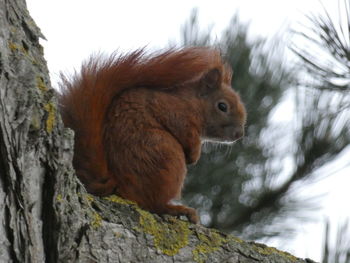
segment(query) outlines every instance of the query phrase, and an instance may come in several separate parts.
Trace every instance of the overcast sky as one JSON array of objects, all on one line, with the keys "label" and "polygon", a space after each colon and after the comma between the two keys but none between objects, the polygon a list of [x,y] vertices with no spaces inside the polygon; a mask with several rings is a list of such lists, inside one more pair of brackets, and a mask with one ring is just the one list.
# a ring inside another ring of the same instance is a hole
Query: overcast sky
[{"label": "overcast sky", "polygon": [[[238,10],[242,20],[250,22],[251,36],[260,35],[270,37],[282,29],[290,27],[297,27],[299,23],[305,21],[305,14],[320,12],[322,8],[319,0],[262,0],[208,1],[204,0],[168,1],[153,1],[81,0],[27,0],[28,9],[48,41],[41,41],[49,67],[53,85],[56,86],[57,78],[60,71],[72,71],[73,67],[78,68],[82,60],[88,57],[92,52],[101,51],[111,52],[117,49],[126,51],[147,45],[150,48],[161,48],[167,46],[170,40],[175,41],[179,39],[181,27],[189,17],[193,8],[198,8],[200,25],[204,29],[214,25],[213,34],[217,36],[228,26],[231,18]],[[348,191],[349,179],[344,184],[345,176],[350,173],[350,168],[330,179],[322,181],[316,186],[308,190],[317,193],[327,192],[331,185],[332,190],[324,200],[323,207],[319,214],[320,222],[300,226],[300,233],[296,239],[285,244],[283,248],[301,257],[309,257],[319,261],[323,235],[322,220],[327,215],[333,215],[334,220],[339,217],[349,216],[349,211],[344,211],[338,203],[350,198]],[[335,14],[338,7],[337,0],[322,0],[325,6],[329,12]],[[272,243],[280,248],[280,244]],[[344,156],[344,160],[348,157]]]}]

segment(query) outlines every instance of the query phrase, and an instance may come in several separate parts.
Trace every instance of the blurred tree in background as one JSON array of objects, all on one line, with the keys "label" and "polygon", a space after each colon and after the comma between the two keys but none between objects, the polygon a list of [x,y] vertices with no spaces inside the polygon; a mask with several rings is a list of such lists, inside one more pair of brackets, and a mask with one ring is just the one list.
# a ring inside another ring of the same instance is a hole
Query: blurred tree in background
[{"label": "blurred tree in background", "polygon": [[322,263],[350,263],[350,230],[349,221],[346,221],[340,224],[336,233],[335,243],[333,244],[331,236],[330,224],[328,220],[325,225],[325,231],[323,256]]},{"label": "blurred tree in background", "polygon": [[[190,169],[183,196],[187,203],[199,209],[203,224],[233,233],[246,239],[258,239],[292,234],[297,227],[296,220],[304,220],[311,217],[310,210],[317,208],[317,201],[309,196],[301,197],[300,193],[307,183],[311,183],[321,176],[320,169],[335,158],[350,143],[350,136],[344,120],[340,123],[339,114],[329,110],[335,106],[331,103],[330,95],[320,91],[301,89],[298,84],[302,70],[296,71],[294,67],[285,63],[282,42],[277,39],[273,41],[248,37],[248,25],[241,23],[236,15],[220,39],[213,40],[209,29],[205,32],[201,32],[197,20],[197,15],[195,11],[183,29],[183,45],[216,45],[221,48],[234,72],[232,87],[239,92],[246,106],[248,114],[245,138],[231,146],[216,145],[204,147],[202,156],[198,164]],[[291,115],[288,123],[281,124],[274,121],[276,115],[283,116],[283,114]],[[294,98],[295,115],[292,109],[285,113],[281,112]]]},{"label": "blurred tree in background", "polygon": [[[345,146],[349,146],[350,138],[350,0],[338,1],[338,13],[333,16],[324,9],[324,14],[308,16],[311,26],[298,31],[297,35],[303,44],[302,48],[296,44],[292,48],[301,60],[300,66],[305,70],[307,77],[300,87],[298,95],[299,109],[299,115],[301,119],[300,126],[306,127],[310,130],[301,138],[299,151],[322,152],[324,147],[330,148],[331,153],[324,153],[320,163],[328,162],[333,153],[341,152]],[[323,263],[350,263],[350,228],[348,220],[340,224],[333,244],[331,236],[330,225],[328,220],[325,227]],[[316,110],[321,114],[307,114],[307,110]],[[312,140],[318,142],[314,147]],[[344,165],[350,165],[349,159]],[[344,166],[335,168],[341,170]],[[333,154],[334,158],[338,155]],[[344,208],[349,211],[348,207]]]}]

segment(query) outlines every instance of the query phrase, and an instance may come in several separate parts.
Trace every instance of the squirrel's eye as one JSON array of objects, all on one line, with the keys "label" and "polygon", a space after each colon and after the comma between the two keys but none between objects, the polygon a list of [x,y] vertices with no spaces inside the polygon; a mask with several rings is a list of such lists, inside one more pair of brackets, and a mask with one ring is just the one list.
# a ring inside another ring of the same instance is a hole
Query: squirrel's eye
[{"label": "squirrel's eye", "polygon": [[226,103],[221,102],[217,104],[219,105],[218,106],[219,110],[223,112],[227,112],[227,110],[228,108]]}]

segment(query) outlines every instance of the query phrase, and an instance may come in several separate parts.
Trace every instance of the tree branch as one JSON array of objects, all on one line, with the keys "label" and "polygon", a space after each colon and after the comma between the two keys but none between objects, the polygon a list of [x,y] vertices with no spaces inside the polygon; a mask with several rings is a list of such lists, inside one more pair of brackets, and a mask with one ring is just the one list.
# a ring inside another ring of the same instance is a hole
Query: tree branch
[{"label": "tree branch", "polygon": [[171,217],[162,218],[140,209],[136,205],[115,196],[104,198],[97,198],[88,194],[75,176],[71,163],[73,154],[73,133],[64,127],[56,110],[55,92],[51,89],[47,68],[38,39],[42,36],[27,12],[24,0],[0,0],[0,44],[0,71],[0,213],[0,262],[7,262],[282,262],[311,262],[306,260],[299,259],[287,253],[255,243],[247,243],[235,237],[196,225],[192,225],[185,221]]}]

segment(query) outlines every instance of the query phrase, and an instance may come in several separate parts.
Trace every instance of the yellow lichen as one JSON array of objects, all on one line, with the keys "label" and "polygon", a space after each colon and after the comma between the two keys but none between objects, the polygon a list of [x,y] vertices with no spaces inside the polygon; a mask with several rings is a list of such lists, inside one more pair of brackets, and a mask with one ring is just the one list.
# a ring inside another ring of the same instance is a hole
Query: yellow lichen
[{"label": "yellow lichen", "polygon": [[200,242],[195,248],[192,252],[193,255],[193,259],[197,262],[201,263],[206,261],[205,260],[207,259],[209,253],[211,253],[217,250],[221,247],[221,245],[228,242],[228,240],[220,235],[220,234],[213,230],[212,230],[207,234],[197,233],[198,238]]},{"label": "yellow lichen", "polygon": [[85,194],[85,197],[89,204],[92,204],[90,203],[94,201],[94,197],[90,194]]},{"label": "yellow lichen", "polygon": [[136,205],[136,203],[132,201],[125,199],[122,198],[116,195],[113,195],[109,196],[104,198],[104,199],[109,201],[121,204],[130,205]]},{"label": "yellow lichen", "polygon": [[18,50],[18,46],[14,43],[13,42],[9,42],[8,45],[11,50],[14,51]]},{"label": "yellow lichen", "polygon": [[245,242],[241,239],[232,235],[229,235],[228,238],[230,242],[231,240],[238,243],[243,243]]},{"label": "yellow lichen", "polygon": [[28,51],[28,47],[25,47],[23,43],[23,45],[19,45],[12,42],[8,42],[8,46],[11,50],[13,52],[17,51],[30,61],[33,65],[37,65],[39,64],[32,55],[30,55]]},{"label": "yellow lichen", "polygon": [[62,195],[60,194],[58,194],[56,198],[56,199],[58,202],[62,202],[63,200]]},{"label": "yellow lichen", "polygon": [[53,129],[55,122],[55,114],[56,110],[55,107],[52,102],[51,102],[44,105],[44,109],[47,111],[48,115],[46,121],[46,131],[49,133],[51,133]]},{"label": "yellow lichen", "polygon": [[189,228],[189,223],[175,218],[174,217],[170,217],[167,222],[160,222],[155,218],[153,214],[140,208],[134,201],[127,200],[115,195],[111,195],[103,199],[113,202],[126,205],[130,205],[138,212],[140,216],[139,221],[140,226],[134,228],[135,230],[149,234],[153,237],[154,245],[156,249],[167,255],[172,256],[178,253],[180,249],[188,245],[188,238],[191,232]]},{"label": "yellow lichen", "polygon": [[93,215],[93,219],[91,223],[91,224],[93,228],[97,228],[101,226],[102,224],[102,217],[96,212],[94,212]]},{"label": "yellow lichen", "polygon": [[122,238],[123,236],[123,234],[118,232],[114,232],[115,237],[118,238]]},{"label": "yellow lichen", "polygon": [[144,232],[153,236],[154,246],[163,253],[167,255],[172,256],[178,253],[180,249],[188,245],[188,238],[191,231],[189,228],[189,223],[173,218],[169,218],[170,222],[158,222],[152,214],[137,207],[136,209],[140,215],[140,228],[139,230]]},{"label": "yellow lichen", "polygon": [[39,113],[37,109],[35,108],[34,108],[32,113],[31,120],[31,128],[33,128],[35,130],[40,130],[41,128],[41,118]]},{"label": "yellow lichen", "polygon": [[269,247],[263,244],[255,243],[253,247],[255,250],[261,254],[266,255],[277,254],[284,257],[288,258],[290,261],[295,262],[297,261],[297,259],[296,257],[292,255],[287,252],[283,251],[281,251],[273,247]]},{"label": "yellow lichen", "polygon": [[37,86],[42,92],[46,92],[48,89],[42,78],[39,76],[36,77]]},{"label": "yellow lichen", "polygon": [[12,42],[8,42],[8,45],[10,49],[14,52],[15,51],[19,51],[23,53],[24,55],[28,56],[29,54],[28,55],[28,51],[24,46],[20,46]]}]

